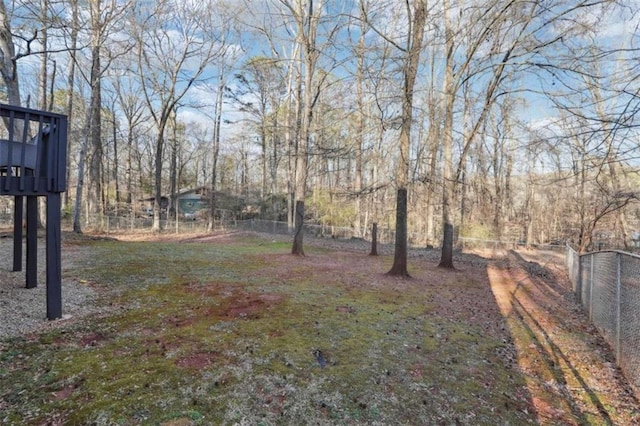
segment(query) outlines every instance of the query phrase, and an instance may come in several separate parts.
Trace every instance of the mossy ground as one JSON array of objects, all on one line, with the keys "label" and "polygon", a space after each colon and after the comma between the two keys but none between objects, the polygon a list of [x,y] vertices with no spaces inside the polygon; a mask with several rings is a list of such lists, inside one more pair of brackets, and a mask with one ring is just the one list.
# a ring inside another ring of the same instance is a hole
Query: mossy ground
[{"label": "mossy ground", "polygon": [[[245,235],[208,240],[133,242],[97,239],[64,247],[76,258],[64,271],[64,279],[87,283],[97,289],[106,312],[58,326],[48,331],[0,341],[0,424],[152,424],[175,425],[200,424],[555,424],[628,424],[638,419],[633,397],[627,394],[622,404],[618,395],[589,386],[588,372],[539,335],[545,326],[554,327],[551,321],[532,320],[539,312],[514,307],[510,281],[501,284],[490,275],[506,270],[475,256],[457,272],[440,271],[430,259],[413,260],[410,280],[384,276],[391,264],[391,257],[369,257],[366,252],[329,250],[308,244],[305,258],[289,256],[290,244]],[[549,367],[548,351],[555,354],[556,368]],[[501,300],[492,284],[506,290]],[[565,330],[563,338],[576,330]]]}]

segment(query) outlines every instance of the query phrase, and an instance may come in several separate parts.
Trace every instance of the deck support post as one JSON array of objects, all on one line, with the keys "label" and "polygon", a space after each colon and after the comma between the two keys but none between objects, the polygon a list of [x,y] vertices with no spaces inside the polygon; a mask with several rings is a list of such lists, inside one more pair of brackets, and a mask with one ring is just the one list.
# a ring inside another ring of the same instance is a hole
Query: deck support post
[{"label": "deck support post", "polygon": [[60,193],[49,193],[46,198],[46,214],[47,218],[46,235],[46,273],[47,307],[47,318],[50,320],[62,318],[61,272],[61,198]]},{"label": "deck support post", "polygon": [[26,288],[33,288],[37,287],[37,275],[38,257],[37,253],[38,223],[38,203],[37,196],[33,196],[27,196],[26,211],[27,218],[26,221],[26,236],[27,240],[26,249]]},{"label": "deck support post", "polygon": [[22,232],[24,208],[24,197],[18,195],[14,197],[14,222],[13,245],[13,271],[15,272],[22,271],[22,246],[23,232]]}]

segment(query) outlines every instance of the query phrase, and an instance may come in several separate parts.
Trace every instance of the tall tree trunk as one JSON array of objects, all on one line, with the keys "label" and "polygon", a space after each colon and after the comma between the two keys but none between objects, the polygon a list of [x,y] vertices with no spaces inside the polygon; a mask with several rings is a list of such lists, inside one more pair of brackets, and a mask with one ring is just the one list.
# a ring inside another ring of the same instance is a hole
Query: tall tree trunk
[{"label": "tall tree trunk", "polygon": [[[91,48],[92,62],[89,81],[91,89],[91,96],[86,118],[86,122],[82,137],[82,146],[79,154],[78,167],[78,179],[73,220],[73,231],[80,234],[82,230],[80,216],[83,200],[85,162],[89,159],[89,187],[87,201],[89,206],[88,211],[94,213],[99,211],[98,201],[101,197],[102,144],[101,139],[101,68],[100,57],[102,25],[101,20],[101,0],[92,0],[90,4],[91,12]],[[86,152],[91,146],[91,156]]]},{"label": "tall tree trunk", "polygon": [[177,112],[174,108],[171,115],[171,137],[170,146],[171,150],[170,157],[170,203],[167,216],[167,220],[169,217],[169,212],[174,213],[176,222],[178,219],[178,210],[176,207],[176,202],[178,170],[177,160],[178,152],[177,129]]},{"label": "tall tree trunk", "polygon": [[55,84],[57,72],[57,62],[54,60],[52,60],[52,66],[51,75],[49,81],[49,93],[48,100],[49,98],[47,109],[49,111],[53,111],[54,105]]},{"label": "tall tree trunk", "polygon": [[278,212],[277,214],[279,204],[276,195],[279,193],[278,188],[278,182],[277,178],[278,172],[278,165],[280,160],[279,147],[279,137],[278,114],[274,112],[272,115],[272,134],[271,139],[272,157],[270,163],[271,191],[272,212],[273,212],[275,220],[280,220]]},{"label": "tall tree trunk", "polygon": [[118,156],[119,151],[118,136],[118,121],[116,120],[115,109],[113,107],[112,122],[113,142],[114,168],[113,172],[114,178],[115,190],[116,212],[118,211],[121,200],[121,195],[119,173],[119,166],[120,162]]},{"label": "tall tree trunk", "polygon": [[261,175],[260,198],[263,203],[267,193],[267,171],[268,167],[267,162],[267,151],[268,149],[267,145],[266,124],[263,119],[260,125],[260,134],[261,158],[260,156],[261,164]]},{"label": "tall tree trunk", "polygon": [[304,230],[305,201],[308,173],[309,147],[315,99],[314,94],[314,79],[318,55],[316,48],[317,27],[319,23],[319,18],[318,14],[322,12],[322,1],[320,1],[318,11],[314,10],[314,2],[308,2],[308,12],[304,12],[301,5],[297,19],[299,44],[305,48],[300,50],[304,66],[304,94],[300,130],[296,155],[295,191],[294,197],[295,203],[295,223],[294,236],[291,253],[295,255],[304,256],[303,240]]},{"label": "tall tree trunk", "polygon": [[365,123],[365,119],[364,90],[363,85],[365,42],[365,38],[367,30],[366,19],[361,19],[360,34],[356,51],[357,60],[356,81],[356,100],[357,110],[355,160],[355,177],[354,181],[355,203],[355,220],[354,224],[356,237],[361,237],[365,234],[361,224],[362,216],[362,208],[363,154]]},{"label": "tall tree trunk", "polygon": [[[285,142],[287,149],[287,195],[286,199],[287,207],[287,219],[288,229],[294,229],[295,223],[294,189],[295,169],[295,159],[297,155],[297,141],[299,133],[300,119],[300,112],[302,85],[299,66],[294,66],[295,62],[293,60],[289,67],[288,76],[287,101]],[[292,57],[298,57],[300,46],[297,40],[295,41]]]},{"label": "tall tree trunk", "polygon": [[403,69],[404,85],[402,104],[402,121],[399,138],[400,154],[397,176],[396,228],[394,262],[388,274],[396,276],[409,276],[407,268],[407,190],[409,174],[411,132],[413,117],[414,86],[421,54],[427,15],[426,0],[416,0],[413,18],[410,24],[412,29],[408,40]]},{"label": "tall tree trunk", "polygon": [[436,172],[438,152],[440,133],[440,126],[433,119],[429,134],[430,144],[429,173],[427,185],[427,199],[425,211],[427,216],[426,221],[426,237],[427,247],[434,247],[436,238],[435,233],[435,218],[436,188]]},{"label": "tall tree trunk", "polygon": [[131,205],[133,201],[133,160],[133,144],[134,140],[133,135],[133,128],[130,124],[129,127],[127,137],[125,169],[126,169],[125,175],[127,196],[126,201],[129,205],[132,211],[134,210],[134,207]]},{"label": "tall tree trunk", "polygon": [[209,196],[209,215],[208,231],[213,231],[215,223],[215,214],[217,199],[216,200],[217,182],[217,167],[220,145],[220,139],[221,121],[223,101],[223,95],[225,83],[225,75],[224,64],[219,74],[215,108],[214,125],[214,129],[212,137],[212,163],[211,190]]},{"label": "tall tree trunk", "polygon": [[312,94],[310,88],[312,76],[308,68],[305,77],[305,85],[303,115],[296,158],[295,191],[294,195],[295,207],[295,221],[294,238],[292,248],[292,254],[297,255],[304,256],[303,240],[304,230],[305,201],[308,170],[308,151],[310,132],[310,126],[312,118],[311,97]]},{"label": "tall tree trunk", "polygon": [[155,145],[155,158],[154,181],[154,200],[153,219],[152,232],[159,232],[163,229],[161,220],[162,198],[162,177],[165,137],[165,131],[168,118],[169,111],[163,111],[158,126],[158,133]]},{"label": "tall tree trunk", "polygon": [[102,202],[102,168],[103,152],[101,136],[101,113],[102,109],[101,96],[101,88],[100,45],[96,40],[96,44],[92,48],[91,90],[90,142],[91,150],[89,172],[90,181],[88,195],[88,199],[91,213],[104,212],[104,206]]},{"label": "tall tree trunk", "polygon": [[443,188],[442,201],[443,239],[439,267],[453,269],[454,222],[453,205],[455,189],[454,184],[452,148],[453,148],[453,120],[455,96],[454,83],[454,69],[453,64],[454,44],[453,33],[448,15],[449,11],[449,4],[448,0],[444,0],[445,28],[446,49],[447,53],[445,65],[444,84],[444,105],[443,146],[443,161],[444,165],[442,186]]},{"label": "tall tree trunk", "polygon": [[102,202],[102,170],[103,152],[101,136],[101,119],[102,111],[101,88],[101,77],[102,73],[101,64],[101,54],[103,23],[101,22],[103,9],[102,4],[102,0],[91,0],[90,4],[91,24],[91,56],[92,62],[89,81],[91,93],[89,122],[90,120],[89,137],[89,145],[91,150],[89,157],[89,187],[87,193],[90,213],[104,212],[104,206]]},{"label": "tall tree trunk", "polygon": [[41,59],[39,90],[40,98],[38,104],[40,109],[47,110],[48,74],[48,32],[47,28],[48,24],[48,0],[41,0],[40,5],[41,12],[40,17],[40,22],[41,28],[40,32],[43,49],[42,47],[43,52],[40,56],[40,61]]},{"label": "tall tree trunk", "polygon": [[[78,0],[70,0],[72,19],[72,26],[70,36],[70,48],[69,52],[70,58],[69,65],[69,71],[67,79],[67,93],[66,110],[69,141],[73,140],[72,126],[73,120],[74,96],[75,85],[76,51],[77,44],[79,23],[78,18]],[[65,191],[63,198],[64,207],[68,209],[70,202],[69,191]],[[69,165],[71,158],[71,147],[68,147],[66,155],[67,155],[66,164]],[[66,173],[66,181],[69,182],[71,175],[71,167],[67,166]]]},{"label": "tall tree trunk", "polygon": [[85,168],[87,153],[87,148],[89,144],[90,119],[91,115],[91,105],[86,111],[85,125],[82,134],[81,144],[78,161],[77,172],[77,182],[75,194],[75,199],[73,213],[72,226],[74,233],[82,233],[81,214],[83,202],[84,179],[85,175]]},{"label": "tall tree trunk", "polygon": [[437,159],[440,143],[440,125],[441,109],[436,107],[436,96],[437,91],[435,86],[436,80],[436,61],[435,46],[431,54],[431,82],[428,93],[427,104],[431,106],[428,111],[429,130],[427,134],[428,146],[428,166],[426,179],[426,201],[425,205],[426,223],[426,247],[431,248],[435,246],[435,222],[436,186]]}]

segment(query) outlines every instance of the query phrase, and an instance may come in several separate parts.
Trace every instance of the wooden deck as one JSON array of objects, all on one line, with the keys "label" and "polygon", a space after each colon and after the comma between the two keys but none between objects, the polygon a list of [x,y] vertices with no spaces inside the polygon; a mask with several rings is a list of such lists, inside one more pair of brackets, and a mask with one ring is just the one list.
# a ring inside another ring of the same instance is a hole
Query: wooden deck
[{"label": "wooden deck", "polygon": [[61,209],[60,194],[66,190],[67,120],[65,116],[42,111],[0,104],[0,195],[14,197],[14,236],[13,271],[22,270],[22,246],[23,234],[22,219],[26,210],[26,288],[37,287],[37,242],[38,208],[37,197],[46,197],[46,254],[47,318],[51,320],[62,317],[61,276],[61,241],[60,229]]}]

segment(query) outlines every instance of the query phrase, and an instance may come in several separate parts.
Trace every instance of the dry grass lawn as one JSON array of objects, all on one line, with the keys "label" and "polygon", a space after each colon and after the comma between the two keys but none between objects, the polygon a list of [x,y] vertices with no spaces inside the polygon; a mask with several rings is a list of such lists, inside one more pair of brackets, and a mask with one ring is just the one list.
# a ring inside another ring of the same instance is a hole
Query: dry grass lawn
[{"label": "dry grass lawn", "polygon": [[[306,258],[290,256],[288,239],[239,233],[223,233],[188,237],[133,235],[101,239],[66,235],[63,247],[65,284],[91,285],[102,308],[95,314],[59,321],[18,337],[0,340],[0,424],[151,424],[174,425],[201,424],[381,424],[464,424],[625,425],[640,424],[640,409],[636,395],[616,367],[611,351],[590,325],[571,293],[559,254],[542,252],[464,253],[455,255],[456,271],[437,269],[438,251],[420,250],[412,252],[409,269],[412,279],[400,279],[384,275],[391,265],[391,255],[368,256],[367,243],[306,239]],[[0,270],[0,278],[12,273]]]}]

